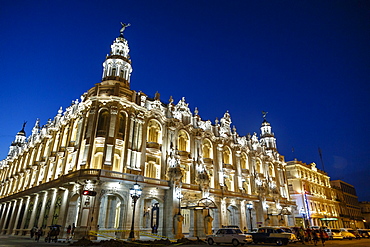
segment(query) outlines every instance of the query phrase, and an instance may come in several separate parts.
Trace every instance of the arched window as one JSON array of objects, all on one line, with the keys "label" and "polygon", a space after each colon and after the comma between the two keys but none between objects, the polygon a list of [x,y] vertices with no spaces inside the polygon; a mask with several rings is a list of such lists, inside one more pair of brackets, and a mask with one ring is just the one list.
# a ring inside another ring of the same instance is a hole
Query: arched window
[{"label": "arched window", "polygon": [[228,147],[224,147],[223,152],[223,163],[226,164],[232,164],[231,157],[231,152],[229,148]]},{"label": "arched window", "polygon": [[147,140],[148,142],[161,143],[161,127],[158,122],[154,120],[150,120],[148,124],[148,133]]},{"label": "arched window", "polygon": [[97,130],[97,136],[105,136],[108,128],[109,117],[109,113],[108,110],[102,110],[99,115],[98,125]]},{"label": "arched window", "polygon": [[101,152],[96,152],[93,158],[92,167],[92,169],[101,169],[101,167],[103,160],[103,153]]},{"label": "arched window", "polygon": [[119,116],[119,123],[118,134],[117,138],[122,139],[124,139],[125,129],[125,117],[124,113],[120,113]]},{"label": "arched window", "polygon": [[202,154],[203,158],[211,158],[213,157],[212,152],[212,146],[211,142],[207,139],[205,139],[204,141],[203,139],[202,150]]},{"label": "arched window", "polygon": [[147,177],[153,178],[157,178],[157,173],[156,164],[152,161],[151,161],[146,164],[145,175]]},{"label": "arched window", "polygon": [[113,68],[112,71],[112,76],[116,76],[116,68]]},{"label": "arched window", "polygon": [[180,131],[178,137],[178,150],[181,151],[189,151],[190,147],[189,149],[189,139],[188,134],[184,131]]},{"label": "arched window", "polygon": [[240,162],[242,170],[243,169],[249,169],[248,162],[248,158],[246,154],[244,153],[242,153],[241,156]]},{"label": "arched window", "polygon": [[261,167],[261,163],[260,160],[256,160],[256,165],[255,169],[257,173],[261,173],[262,171]]},{"label": "arched window", "polygon": [[269,164],[269,169],[268,173],[269,171],[269,176],[272,177],[274,177],[274,172],[273,165],[271,164]]}]

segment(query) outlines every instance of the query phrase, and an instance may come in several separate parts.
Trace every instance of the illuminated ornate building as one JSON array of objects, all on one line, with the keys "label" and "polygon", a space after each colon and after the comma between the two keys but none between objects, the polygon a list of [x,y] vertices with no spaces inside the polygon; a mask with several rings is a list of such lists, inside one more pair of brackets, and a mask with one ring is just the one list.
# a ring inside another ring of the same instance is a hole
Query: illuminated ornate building
[{"label": "illuminated ornate building", "polygon": [[343,224],[339,216],[339,201],[334,190],[331,187],[330,182],[330,178],[327,173],[317,168],[315,163],[308,164],[295,160],[293,161],[287,162],[286,171],[288,182],[289,192],[292,199],[297,203],[297,208],[295,211],[296,225],[305,227],[312,226],[327,226],[331,228],[336,228],[343,227]]},{"label": "illuminated ornate building", "polygon": [[[102,81],[90,89],[65,110],[60,109],[55,117],[41,127],[38,120],[27,138],[24,129],[19,132],[10,148],[8,157],[0,163],[0,231],[4,234],[26,234],[34,226],[43,227],[55,224],[66,226],[76,223],[76,237],[86,235],[89,230],[114,230],[118,237],[127,238],[133,216],[135,211],[135,230],[155,233],[172,238],[180,238],[185,234],[202,237],[223,225],[237,225],[243,228],[256,227],[260,225],[295,225],[286,181],[284,157],[277,152],[276,141],[270,125],[264,117],[261,128],[261,135],[240,136],[231,125],[231,116],[227,111],[221,119],[214,122],[202,120],[197,108],[192,113],[184,97],[175,104],[172,96],[167,103],[162,102],[158,93],[152,98],[145,94],[130,89],[130,78],[132,70],[128,43],[123,34],[123,28],[120,36],[115,39],[103,65]],[[142,190],[134,212],[129,190],[136,182]]]}]

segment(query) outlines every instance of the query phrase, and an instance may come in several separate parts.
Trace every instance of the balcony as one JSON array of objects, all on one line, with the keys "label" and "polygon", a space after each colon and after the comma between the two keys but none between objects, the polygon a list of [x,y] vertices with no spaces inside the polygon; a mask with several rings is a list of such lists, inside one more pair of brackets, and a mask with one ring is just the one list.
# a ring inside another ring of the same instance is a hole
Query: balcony
[{"label": "balcony", "polygon": [[223,164],[223,168],[228,169],[234,170],[234,169],[233,165],[229,164]]},{"label": "balcony", "polygon": [[204,163],[207,163],[212,164],[213,163],[213,159],[209,158],[203,158]]},{"label": "balcony", "polygon": [[147,142],[146,147],[150,149],[160,150],[161,148],[161,144],[154,142]]}]

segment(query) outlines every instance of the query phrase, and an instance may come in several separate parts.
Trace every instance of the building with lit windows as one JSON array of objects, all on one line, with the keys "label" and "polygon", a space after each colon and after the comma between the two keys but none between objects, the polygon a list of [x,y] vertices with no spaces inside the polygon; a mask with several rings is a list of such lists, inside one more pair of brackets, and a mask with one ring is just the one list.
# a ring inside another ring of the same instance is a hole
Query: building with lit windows
[{"label": "building with lit windows", "polygon": [[295,213],[296,225],[305,227],[312,226],[327,226],[331,228],[336,228],[343,227],[342,223],[339,219],[339,204],[334,191],[331,187],[330,182],[330,178],[327,173],[317,168],[315,163],[308,164],[295,160],[287,162],[286,171],[288,182],[289,192],[292,199],[296,202],[297,206]]},{"label": "building with lit windows", "polygon": [[[27,234],[33,226],[44,227],[55,224],[61,225],[63,234],[67,225],[76,224],[76,238],[95,230],[109,230],[119,238],[127,238],[133,217],[136,238],[140,231],[155,233],[172,238],[181,238],[185,235],[202,237],[223,225],[238,225],[241,229],[263,225],[295,225],[292,213],[294,203],[289,198],[285,169],[284,157],[277,152],[275,136],[264,115],[260,134],[241,136],[231,126],[231,116],[227,111],[221,119],[214,122],[202,120],[197,108],[192,113],[184,97],[176,103],[172,97],[166,102],[162,101],[158,93],[152,98],[145,94],[130,89],[132,65],[129,55],[128,41],[123,37],[123,27],[120,36],[115,39],[103,65],[102,81],[96,84],[65,110],[60,109],[55,117],[41,127],[38,120],[27,138],[24,128],[17,134],[6,159],[0,162],[0,231],[4,234]],[[134,194],[140,196],[133,202]],[[135,194],[134,185],[140,193]]]},{"label": "building with lit windows", "polygon": [[363,217],[364,227],[366,229],[370,229],[370,202],[366,201],[363,201],[359,202],[359,203],[361,210],[361,212]]},{"label": "building with lit windows", "polygon": [[338,199],[340,203],[339,211],[339,215],[343,223],[343,227],[347,228],[360,229],[364,228],[364,220],[363,216],[361,212],[361,208],[359,203],[355,188],[354,186],[345,182],[341,180],[334,180],[330,181],[331,185],[334,189]]}]

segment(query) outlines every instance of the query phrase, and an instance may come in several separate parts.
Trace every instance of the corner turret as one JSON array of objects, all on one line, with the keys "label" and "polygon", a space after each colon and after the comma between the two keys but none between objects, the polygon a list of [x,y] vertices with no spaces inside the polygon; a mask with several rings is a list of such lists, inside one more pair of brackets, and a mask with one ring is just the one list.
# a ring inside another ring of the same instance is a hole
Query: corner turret
[{"label": "corner turret", "polygon": [[268,150],[272,150],[276,151],[276,139],[273,132],[270,124],[266,119],[267,112],[262,111],[263,117],[263,121],[260,129],[261,131],[260,139],[263,144],[266,148]]},{"label": "corner turret", "polygon": [[26,122],[24,122],[22,129],[17,133],[15,139],[12,143],[9,148],[8,157],[9,158],[11,158],[17,155],[18,155],[22,148],[22,147],[26,142],[26,133],[24,129],[26,124]]}]

